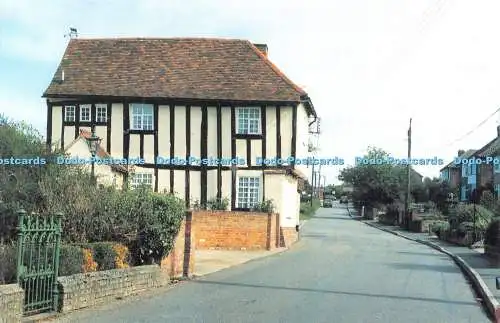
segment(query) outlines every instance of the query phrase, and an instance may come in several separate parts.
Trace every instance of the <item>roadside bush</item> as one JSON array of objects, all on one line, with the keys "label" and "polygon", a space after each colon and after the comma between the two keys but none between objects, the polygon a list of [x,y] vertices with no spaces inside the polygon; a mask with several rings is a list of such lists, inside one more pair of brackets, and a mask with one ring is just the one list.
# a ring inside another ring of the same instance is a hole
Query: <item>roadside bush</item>
[{"label": "roadside bush", "polygon": [[310,201],[308,202],[301,202],[300,207],[300,211],[299,215],[301,220],[307,219],[311,218],[320,207],[321,205],[319,200],[318,199],[314,199],[312,205],[312,207]]},{"label": "roadside bush", "polygon": [[496,218],[498,219],[495,219],[491,222],[486,230],[484,244],[490,246],[499,246],[500,244],[500,219]]},{"label": "roadside bush", "polygon": [[[470,204],[462,204],[457,206],[456,212],[454,217],[454,221],[457,225],[457,227],[460,223],[467,222],[474,222],[474,205]],[[476,228],[480,230],[485,230],[488,226],[490,222],[494,217],[494,213],[490,211],[484,207],[480,205],[476,205]]]},{"label": "roadside bush", "polygon": [[386,209],[385,213],[379,215],[379,222],[386,224],[393,225],[398,220],[400,207],[399,209],[399,204],[395,203],[394,203],[387,205],[385,209]]},{"label": "roadside bush", "polygon": [[484,191],[481,196],[480,203],[483,206],[489,210],[493,212],[495,212],[496,203],[497,201],[494,195],[491,191]]},{"label": "roadside bush", "polygon": [[435,234],[440,238],[444,236],[444,234],[450,230],[450,224],[446,221],[435,221],[431,226],[431,231]]}]

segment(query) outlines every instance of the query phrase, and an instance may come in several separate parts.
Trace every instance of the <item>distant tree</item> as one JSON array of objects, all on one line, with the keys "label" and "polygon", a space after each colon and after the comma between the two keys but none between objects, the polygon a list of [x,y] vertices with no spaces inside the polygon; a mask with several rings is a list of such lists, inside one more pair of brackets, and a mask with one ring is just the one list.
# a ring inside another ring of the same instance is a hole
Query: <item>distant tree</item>
[{"label": "distant tree", "polygon": [[355,201],[361,201],[368,205],[374,205],[378,203],[389,204],[402,197],[404,178],[404,168],[400,166],[389,164],[383,160],[389,157],[388,153],[381,149],[369,146],[367,154],[363,157],[372,163],[365,164],[361,164],[351,167],[343,169],[340,174],[339,179],[346,183],[350,184],[353,188],[352,197]]}]

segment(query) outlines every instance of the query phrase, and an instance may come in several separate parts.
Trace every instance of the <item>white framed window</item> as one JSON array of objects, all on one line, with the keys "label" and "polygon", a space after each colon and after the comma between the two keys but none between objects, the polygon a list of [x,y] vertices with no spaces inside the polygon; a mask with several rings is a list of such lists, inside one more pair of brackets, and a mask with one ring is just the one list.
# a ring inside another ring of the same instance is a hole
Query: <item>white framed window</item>
[{"label": "white framed window", "polygon": [[239,107],[236,109],[237,119],[237,134],[261,134],[261,107]]},{"label": "white framed window", "polygon": [[[494,163],[493,165],[494,173],[500,173],[500,163]],[[500,160],[500,156],[495,156],[494,158],[498,160]]]},{"label": "white framed window", "polygon": [[153,130],[153,104],[131,104],[131,130]]},{"label": "white framed window", "polygon": [[74,106],[64,106],[64,121],[69,122],[74,122],[75,120],[76,107]]},{"label": "white framed window", "polygon": [[132,175],[131,182],[131,186],[132,188],[136,188],[143,185],[152,186],[153,181],[153,177],[151,173],[136,173]]},{"label": "white framed window", "polygon": [[251,208],[260,202],[260,177],[238,177],[237,200],[237,208]]},{"label": "white framed window", "polygon": [[90,104],[86,104],[84,105],[80,105],[80,121],[83,122],[90,122],[91,120],[91,106]]},{"label": "white framed window", "polygon": [[107,104],[96,104],[96,122],[107,122]]}]

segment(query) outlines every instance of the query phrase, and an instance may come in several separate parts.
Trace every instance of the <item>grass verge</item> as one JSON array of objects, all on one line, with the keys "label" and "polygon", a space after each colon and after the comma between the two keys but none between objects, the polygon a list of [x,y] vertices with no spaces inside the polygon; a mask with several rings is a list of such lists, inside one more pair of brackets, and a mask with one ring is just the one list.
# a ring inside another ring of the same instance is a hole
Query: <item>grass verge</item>
[{"label": "grass verge", "polygon": [[312,206],[310,202],[302,202],[300,205],[300,214],[299,219],[302,220],[307,220],[311,218],[312,218],[315,213],[320,207],[320,201],[316,199],[312,202]]}]

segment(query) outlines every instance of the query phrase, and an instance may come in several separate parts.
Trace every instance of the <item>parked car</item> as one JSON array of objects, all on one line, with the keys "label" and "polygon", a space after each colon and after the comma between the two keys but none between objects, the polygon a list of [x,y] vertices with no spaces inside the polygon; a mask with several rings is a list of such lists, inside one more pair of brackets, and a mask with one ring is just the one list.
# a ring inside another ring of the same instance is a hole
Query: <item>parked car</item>
[{"label": "parked car", "polygon": [[326,199],[325,201],[324,199],[323,206],[325,208],[332,208],[333,206],[333,201],[330,199]]},{"label": "parked car", "polygon": [[339,202],[342,203],[346,204],[348,203],[348,199],[346,195],[345,195],[341,197]]}]

